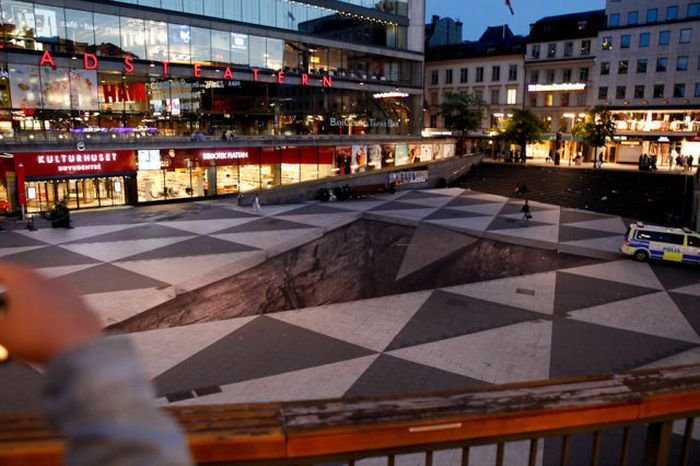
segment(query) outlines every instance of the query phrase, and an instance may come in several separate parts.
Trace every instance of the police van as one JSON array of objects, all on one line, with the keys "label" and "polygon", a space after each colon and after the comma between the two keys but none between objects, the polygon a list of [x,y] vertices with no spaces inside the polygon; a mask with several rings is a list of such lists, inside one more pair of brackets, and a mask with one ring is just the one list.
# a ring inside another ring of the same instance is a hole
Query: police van
[{"label": "police van", "polygon": [[625,237],[625,241],[621,247],[621,251],[625,254],[633,256],[637,261],[645,261],[650,258],[655,259],[693,264],[700,264],[700,234],[687,228],[671,228],[660,226],[645,225],[638,222],[629,226]]}]

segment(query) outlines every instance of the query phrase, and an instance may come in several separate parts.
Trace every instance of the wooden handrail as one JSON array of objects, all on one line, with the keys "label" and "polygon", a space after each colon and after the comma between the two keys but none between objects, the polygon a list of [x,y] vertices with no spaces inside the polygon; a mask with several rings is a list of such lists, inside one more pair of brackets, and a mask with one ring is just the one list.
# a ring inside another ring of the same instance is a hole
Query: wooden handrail
[{"label": "wooden handrail", "polygon": [[[576,430],[596,430],[616,425],[630,425],[665,419],[692,417],[700,414],[700,365],[629,372],[624,374],[493,386],[479,389],[401,396],[272,403],[175,407],[166,408],[180,423],[187,434],[192,454],[198,463],[286,460],[330,456],[461,442],[487,440],[502,442],[509,439],[538,437],[548,433]],[[52,466],[61,464],[60,457],[64,448],[63,442],[48,431],[38,415],[0,415],[0,466],[23,465]]]}]

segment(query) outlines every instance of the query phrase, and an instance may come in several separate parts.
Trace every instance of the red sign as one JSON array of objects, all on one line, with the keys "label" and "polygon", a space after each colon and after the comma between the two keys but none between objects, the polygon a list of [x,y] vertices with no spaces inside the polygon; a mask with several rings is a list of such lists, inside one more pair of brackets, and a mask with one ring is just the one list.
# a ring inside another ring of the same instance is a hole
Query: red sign
[{"label": "red sign", "polygon": [[25,174],[27,178],[44,176],[102,174],[135,171],[136,167],[135,151],[129,150],[88,150],[80,152],[44,152],[14,153],[15,166],[24,165]]}]

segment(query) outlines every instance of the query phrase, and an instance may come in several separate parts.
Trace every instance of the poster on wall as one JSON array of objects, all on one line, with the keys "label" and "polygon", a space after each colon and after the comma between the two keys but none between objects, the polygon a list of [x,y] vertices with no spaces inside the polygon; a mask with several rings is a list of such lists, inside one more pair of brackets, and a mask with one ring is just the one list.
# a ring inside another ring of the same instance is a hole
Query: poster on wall
[{"label": "poster on wall", "polygon": [[12,107],[22,109],[41,108],[41,81],[38,67],[27,65],[14,65],[9,70]]},{"label": "poster on wall", "polygon": [[409,146],[405,144],[397,144],[395,147],[395,166],[405,165],[409,163]]},{"label": "poster on wall", "polygon": [[442,152],[443,154],[443,158],[451,158],[455,156],[455,145],[453,144],[442,144],[443,148]]},{"label": "poster on wall", "polygon": [[364,172],[366,170],[367,160],[367,146],[363,145],[352,145],[352,173]]},{"label": "poster on wall", "polygon": [[70,109],[70,82],[68,74],[68,70],[60,68],[55,69],[48,67],[41,67],[42,92],[43,108],[48,109]]},{"label": "poster on wall", "polygon": [[70,80],[70,107],[74,110],[98,110],[98,95],[97,74],[95,70],[86,70],[72,69],[69,74]]},{"label": "poster on wall", "polygon": [[443,145],[439,144],[433,144],[432,147],[433,154],[433,158],[434,160],[438,160],[444,158],[443,149]]},{"label": "poster on wall", "polygon": [[382,158],[382,167],[393,167],[395,164],[395,146],[392,144],[384,144],[381,146]]},{"label": "poster on wall", "polygon": [[434,157],[433,150],[433,145],[431,144],[422,144],[421,146],[420,157],[420,161],[423,162],[427,162],[432,161]]},{"label": "poster on wall", "polygon": [[420,161],[421,145],[417,144],[409,144],[408,147],[408,163],[411,164],[415,163],[419,161]]},{"label": "poster on wall", "polygon": [[382,168],[382,149],[380,145],[376,144],[368,145],[368,170],[376,170]]},{"label": "poster on wall", "polygon": [[352,146],[337,146],[336,149],[336,169],[338,175],[346,175],[351,173],[352,157]]}]

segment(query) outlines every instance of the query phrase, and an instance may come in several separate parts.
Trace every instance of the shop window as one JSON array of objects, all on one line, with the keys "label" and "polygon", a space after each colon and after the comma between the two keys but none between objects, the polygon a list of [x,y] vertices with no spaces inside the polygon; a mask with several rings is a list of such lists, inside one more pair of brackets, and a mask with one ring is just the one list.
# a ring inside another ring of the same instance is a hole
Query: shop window
[{"label": "shop window", "polygon": [[677,63],[676,70],[679,71],[687,71],[688,69],[688,57],[686,56],[680,56],[678,57],[677,58]]},{"label": "shop window", "polygon": [[544,106],[547,107],[552,107],[554,104],[554,94],[550,93],[546,94],[545,93],[544,102]]},{"label": "shop window", "polygon": [[645,86],[643,85],[635,85],[634,90],[634,98],[637,99],[643,99],[644,97],[645,90]]}]

